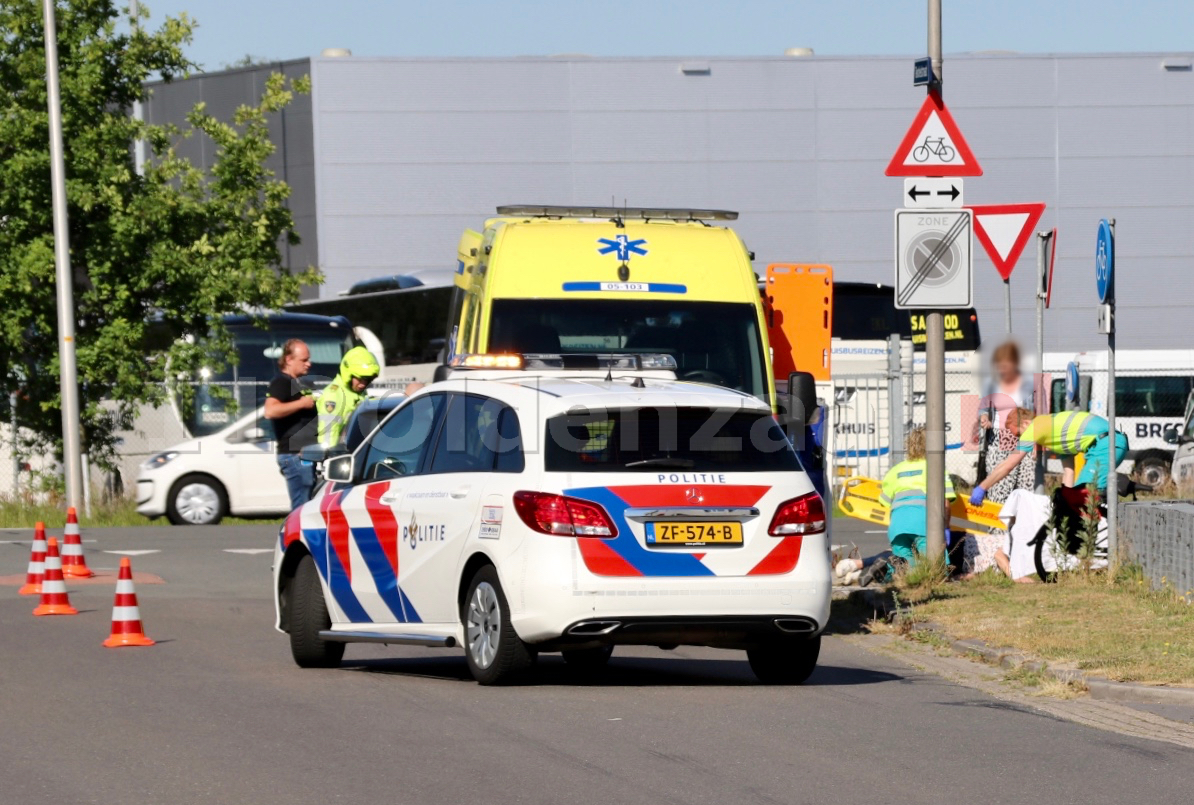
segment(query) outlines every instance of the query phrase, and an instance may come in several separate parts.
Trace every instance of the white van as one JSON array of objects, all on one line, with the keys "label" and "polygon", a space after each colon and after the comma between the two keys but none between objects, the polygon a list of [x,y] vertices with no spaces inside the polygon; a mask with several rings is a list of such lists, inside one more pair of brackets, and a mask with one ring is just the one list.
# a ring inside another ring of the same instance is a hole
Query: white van
[{"label": "white van", "polygon": [[[1168,434],[1180,431],[1184,427],[1187,400],[1194,389],[1194,350],[1117,350],[1115,391],[1116,427],[1128,436],[1130,471],[1140,482],[1153,486],[1163,485],[1170,480],[1174,449]],[[1068,357],[1057,353],[1046,354],[1045,368],[1051,375],[1051,411],[1065,410],[1065,366],[1070,361],[1076,362],[1080,375],[1092,377],[1089,412],[1102,416],[1107,414],[1107,376],[1108,356],[1105,351],[1079,353]]]}]

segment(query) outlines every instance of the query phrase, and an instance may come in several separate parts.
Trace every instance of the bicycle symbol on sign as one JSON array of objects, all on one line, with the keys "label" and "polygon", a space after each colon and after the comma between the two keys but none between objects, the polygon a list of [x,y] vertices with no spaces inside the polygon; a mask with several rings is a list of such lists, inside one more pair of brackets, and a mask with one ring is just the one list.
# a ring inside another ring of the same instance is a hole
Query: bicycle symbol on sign
[{"label": "bicycle symbol on sign", "polygon": [[1105,244],[1102,240],[1097,243],[1096,266],[1096,278],[1099,283],[1106,282],[1108,277],[1108,256]]},{"label": "bicycle symbol on sign", "polygon": [[954,148],[946,144],[946,137],[941,137],[934,140],[927,136],[922,144],[913,149],[912,153],[913,159],[917,162],[926,162],[931,155],[938,157],[943,162],[951,162],[957,153]]}]

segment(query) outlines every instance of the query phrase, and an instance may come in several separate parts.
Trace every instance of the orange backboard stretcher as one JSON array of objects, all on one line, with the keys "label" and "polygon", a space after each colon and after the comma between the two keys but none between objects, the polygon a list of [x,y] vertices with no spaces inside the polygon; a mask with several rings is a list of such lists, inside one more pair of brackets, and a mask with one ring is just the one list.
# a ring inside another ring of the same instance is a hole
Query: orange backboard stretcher
[{"label": "orange backboard stretcher", "polygon": [[809,371],[817,381],[829,381],[830,375],[833,293],[833,271],[832,266],[778,263],[768,265],[765,283],[764,302],[767,314],[769,342],[773,351],[773,367],[776,380],[784,385],[792,371]]}]

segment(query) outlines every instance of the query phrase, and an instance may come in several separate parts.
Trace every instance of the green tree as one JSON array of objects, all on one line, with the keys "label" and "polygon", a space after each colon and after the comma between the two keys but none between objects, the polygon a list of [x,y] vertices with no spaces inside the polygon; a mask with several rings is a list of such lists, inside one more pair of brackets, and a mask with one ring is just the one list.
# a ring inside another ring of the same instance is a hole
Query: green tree
[{"label": "green tree", "polygon": [[[281,268],[280,240],[297,241],[287,203],[290,188],[263,165],[274,149],[268,135],[268,119],[309,87],[306,79],[290,83],[278,73],[270,77],[258,105],[240,107],[231,121],[217,121],[199,104],[188,116],[189,127],[154,126],[134,119],[129,112],[148,78],[182,78],[193,66],[183,53],[196,24],[184,14],[153,29],[123,24],[115,0],[56,0],[71,254],[76,305],[78,365],[85,447],[96,462],[110,467],[117,432],[130,427],[139,406],[164,402],[169,380],[185,394],[188,387],[177,380],[201,365],[223,365],[235,358],[218,317],[247,308],[272,309],[298,298],[300,285],[319,280],[313,268],[296,275]],[[46,449],[61,447],[47,99],[40,0],[5,0],[0,6],[0,297],[6,309],[0,320],[0,366],[8,391],[18,394],[17,417]],[[198,132],[214,141],[217,157],[209,171],[200,170],[176,152],[175,143]],[[173,333],[212,334],[194,341],[149,338],[153,321],[166,325]],[[133,152],[137,139],[145,140],[149,155],[141,175],[135,170]],[[0,413],[8,414],[6,394],[0,401]]]}]

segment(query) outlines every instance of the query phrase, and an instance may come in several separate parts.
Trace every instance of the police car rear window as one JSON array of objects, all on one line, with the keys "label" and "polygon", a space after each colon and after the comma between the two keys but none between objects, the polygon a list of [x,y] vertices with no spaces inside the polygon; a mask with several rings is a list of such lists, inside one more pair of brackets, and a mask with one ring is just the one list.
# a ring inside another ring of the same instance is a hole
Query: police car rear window
[{"label": "police car rear window", "polygon": [[668,408],[616,409],[594,413],[558,416],[546,421],[545,469],[558,472],[653,472],[657,473],[729,471],[791,471],[800,469],[800,465],[783,431],[770,414],[694,407]]}]

